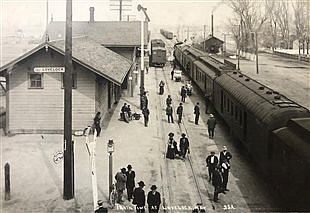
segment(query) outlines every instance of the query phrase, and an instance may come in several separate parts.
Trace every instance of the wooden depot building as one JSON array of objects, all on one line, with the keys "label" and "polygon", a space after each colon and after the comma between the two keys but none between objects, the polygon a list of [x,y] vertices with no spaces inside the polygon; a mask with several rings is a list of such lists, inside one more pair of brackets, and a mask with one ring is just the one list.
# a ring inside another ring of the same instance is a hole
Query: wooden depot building
[{"label": "wooden depot building", "polygon": [[[64,40],[56,40],[58,41],[44,42],[23,55],[0,68],[0,75],[6,78],[6,132],[9,134],[26,133],[63,133],[64,100],[63,75],[65,70],[64,65]],[[133,67],[133,62],[125,57],[105,47],[100,43],[86,36],[73,38],[72,47],[73,72],[72,111],[73,130],[82,130],[88,125],[92,124],[94,115],[100,110],[103,118],[109,111],[115,102],[119,100],[122,85],[127,83],[128,74]]]}]

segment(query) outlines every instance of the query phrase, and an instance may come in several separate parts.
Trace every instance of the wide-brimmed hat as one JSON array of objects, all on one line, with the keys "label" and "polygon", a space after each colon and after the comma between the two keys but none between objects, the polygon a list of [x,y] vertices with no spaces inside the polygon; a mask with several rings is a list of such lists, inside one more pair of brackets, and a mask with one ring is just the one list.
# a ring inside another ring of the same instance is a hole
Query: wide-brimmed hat
[{"label": "wide-brimmed hat", "polygon": [[138,185],[144,187],[142,186],[146,186],[145,185],[143,181],[139,181],[138,184]]},{"label": "wide-brimmed hat", "polygon": [[152,190],[156,190],[157,188],[157,186],[156,185],[152,185],[150,189]]},{"label": "wide-brimmed hat", "polygon": [[214,117],[214,115],[212,114],[210,114],[210,117]]},{"label": "wide-brimmed hat", "polygon": [[187,135],[184,133],[182,133],[181,136],[184,137]]},{"label": "wide-brimmed hat", "polygon": [[227,150],[227,147],[225,146],[222,147],[223,150]]},{"label": "wide-brimmed hat", "polygon": [[168,135],[168,136],[173,137],[174,135],[174,133],[170,132]]},{"label": "wide-brimmed hat", "polygon": [[213,151],[210,152],[211,154],[215,154],[215,152]]},{"label": "wide-brimmed hat", "polygon": [[132,169],[132,166],[130,165],[127,166],[128,169]]}]

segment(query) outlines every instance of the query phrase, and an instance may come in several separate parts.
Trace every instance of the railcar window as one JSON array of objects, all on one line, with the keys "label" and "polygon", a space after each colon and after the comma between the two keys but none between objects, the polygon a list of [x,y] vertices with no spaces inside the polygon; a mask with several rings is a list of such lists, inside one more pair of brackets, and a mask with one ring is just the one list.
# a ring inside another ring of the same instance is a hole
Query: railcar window
[{"label": "railcar window", "polygon": [[223,91],[221,89],[221,113],[223,113]]},{"label": "railcar window", "polygon": [[235,106],[235,120],[239,119],[238,118],[238,108],[239,107]]},{"label": "railcar window", "polygon": [[239,116],[239,123],[241,127],[243,123],[242,120],[242,111],[240,111]]},{"label": "railcar window", "polygon": [[232,101],[231,103],[231,116],[235,115],[234,114],[234,105]]},{"label": "railcar window", "polygon": [[227,99],[227,110],[228,114],[230,110],[230,101],[231,100]]},{"label": "railcar window", "polygon": [[226,95],[224,95],[224,109],[226,109],[227,108],[226,103]]}]

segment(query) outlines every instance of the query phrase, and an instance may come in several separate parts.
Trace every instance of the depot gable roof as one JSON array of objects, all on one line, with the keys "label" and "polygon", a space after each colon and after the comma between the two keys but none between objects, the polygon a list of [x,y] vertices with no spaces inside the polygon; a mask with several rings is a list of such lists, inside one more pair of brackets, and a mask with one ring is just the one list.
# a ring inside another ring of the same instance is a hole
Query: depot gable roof
[{"label": "depot gable roof", "polygon": [[[78,38],[73,38],[72,43],[72,60],[78,63],[97,74],[119,85],[122,84],[131,66],[131,62],[124,57],[106,48],[97,42],[92,40],[87,37],[80,37]],[[64,40],[58,40],[41,44],[26,53],[18,58],[12,61],[0,68],[0,71],[3,76],[3,71],[12,67],[17,63],[25,59],[38,51],[43,48],[50,48],[64,55]]]}]

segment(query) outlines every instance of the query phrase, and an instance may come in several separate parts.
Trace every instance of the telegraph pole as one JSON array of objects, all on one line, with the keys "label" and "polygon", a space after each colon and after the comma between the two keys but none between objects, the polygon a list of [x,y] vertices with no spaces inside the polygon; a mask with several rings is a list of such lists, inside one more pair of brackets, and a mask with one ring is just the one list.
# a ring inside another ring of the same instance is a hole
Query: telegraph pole
[{"label": "telegraph pole", "polygon": [[238,28],[238,40],[237,44],[238,48],[237,50],[238,54],[237,52],[238,57],[237,60],[238,58],[237,63],[237,69],[240,70],[240,33],[241,25],[239,25]]},{"label": "telegraph pole", "polygon": [[119,11],[119,21],[122,21],[122,17],[123,11],[131,11],[131,9],[130,8],[126,8],[126,7],[130,7],[133,5],[129,4],[123,4],[124,1],[130,2],[133,0],[109,0],[112,2],[116,2],[116,1],[120,3],[118,4],[111,4],[108,6],[117,7],[119,8],[117,9],[112,9],[110,10],[115,10]]},{"label": "telegraph pole", "polygon": [[65,62],[64,85],[64,180],[63,197],[66,201],[74,198],[74,158],[72,136],[72,0],[66,0],[66,21],[65,54]]},{"label": "telegraph pole", "polygon": [[256,53],[256,74],[259,74],[258,61],[258,43],[257,36],[257,32],[254,32],[255,38]]}]

